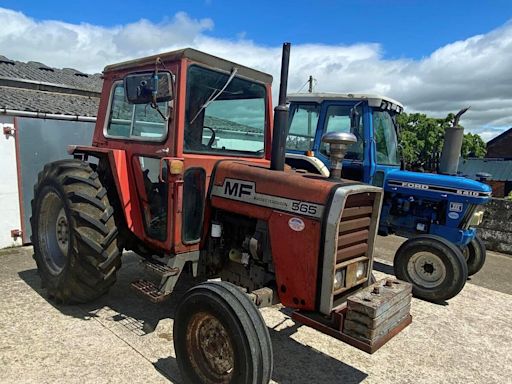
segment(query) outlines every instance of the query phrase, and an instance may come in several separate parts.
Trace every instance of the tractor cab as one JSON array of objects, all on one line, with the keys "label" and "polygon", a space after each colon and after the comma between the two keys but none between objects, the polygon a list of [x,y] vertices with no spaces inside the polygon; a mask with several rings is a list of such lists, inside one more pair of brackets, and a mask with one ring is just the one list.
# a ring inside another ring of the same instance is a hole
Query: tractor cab
[{"label": "tractor cab", "polygon": [[[331,132],[352,132],[356,137],[358,141],[348,148],[343,165],[343,177],[372,184],[376,171],[400,168],[400,160],[398,152],[397,126],[395,120],[396,115],[403,111],[403,106],[395,100],[383,96],[356,94],[294,94],[287,96],[290,103],[290,122],[287,143],[287,163],[294,167],[307,169],[313,167],[316,158],[325,164],[329,163],[329,148],[321,140],[324,135]],[[307,160],[303,155],[309,155]],[[324,173],[328,170],[323,168]]]},{"label": "tractor cab", "polygon": [[[268,166],[270,157],[271,128],[271,76],[266,74],[193,49],[184,49],[137,60],[107,66],[104,71],[103,92],[93,142],[96,151],[104,150],[114,154],[117,170],[124,170],[119,179],[132,186],[121,192],[124,200],[123,205],[129,204],[131,209],[124,209],[130,231],[154,253],[198,251],[202,232],[206,193],[214,165],[221,159],[241,159]],[[179,205],[169,196],[180,196]],[[76,154],[82,149],[74,148]]]}]

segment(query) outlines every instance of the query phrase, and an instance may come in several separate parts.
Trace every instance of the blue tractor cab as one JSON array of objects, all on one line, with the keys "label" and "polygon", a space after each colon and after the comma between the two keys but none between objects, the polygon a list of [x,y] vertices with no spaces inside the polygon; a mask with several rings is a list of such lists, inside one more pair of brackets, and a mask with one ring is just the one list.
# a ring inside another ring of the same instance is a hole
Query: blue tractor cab
[{"label": "blue tractor cab", "polygon": [[477,236],[476,229],[483,217],[483,206],[491,198],[491,188],[487,185],[476,181],[453,175],[412,172],[401,169],[398,141],[399,130],[396,123],[396,116],[403,111],[403,106],[397,101],[384,96],[361,94],[306,93],[289,95],[289,126],[286,163],[292,167],[329,176],[329,145],[321,141],[324,135],[331,132],[351,132],[358,140],[348,148],[343,161],[342,177],[381,187],[386,191],[380,218],[379,231],[381,235],[395,234],[408,238],[397,251],[394,261],[395,274],[401,279],[412,282],[415,296],[432,301],[443,301],[455,296],[463,287],[468,276],[478,272],[485,262],[485,246]]}]

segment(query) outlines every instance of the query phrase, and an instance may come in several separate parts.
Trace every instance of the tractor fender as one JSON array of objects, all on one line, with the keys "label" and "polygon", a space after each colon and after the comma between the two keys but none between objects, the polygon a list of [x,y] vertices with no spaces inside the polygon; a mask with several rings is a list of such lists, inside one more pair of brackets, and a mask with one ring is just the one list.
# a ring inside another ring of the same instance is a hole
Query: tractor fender
[{"label": "tractor fender", "polygon": [[[76,158],[80,158],[85,161],[91,156],[107,162],[111,172],[112,181],[115,186],[119,207],[123,214],[127,229],[136,235],[137,237],[142,238],[144,231],[142,220],[141,211],[139,205],[135,183],[130,181],[131,179],[127,155],[125,150],[119,149],[104,148],[89,146],[79,146],[73,145],[68,147],[68,153]],[[107,183],[106,188],[110,187]]]}]

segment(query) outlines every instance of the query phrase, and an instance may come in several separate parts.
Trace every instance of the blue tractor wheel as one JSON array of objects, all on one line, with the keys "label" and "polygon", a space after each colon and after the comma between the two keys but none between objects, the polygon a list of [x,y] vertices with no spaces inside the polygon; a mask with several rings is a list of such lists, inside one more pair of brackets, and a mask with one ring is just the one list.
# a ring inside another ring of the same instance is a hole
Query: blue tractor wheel
[{"label": "blue tractor wheel", "polygon": [[475,274],[481,270],[485,262],[486,258],[486,248],[484,243],[479,237],[475,237],[467,246],[463,247],[462,251],[467,263],[468,269],[468,275],[471,276]]},{"label": "blue tractor wheel", "polygon": [[396,278],[412,283],[414,296],[431,302],[441,302],[452,298],[458,294],[464,286],[468,276],[468,268],[461,250],[445,239],[434,235],[422,235],[409,239],[403,243],[397,251],[394,260],[394,267]]}]

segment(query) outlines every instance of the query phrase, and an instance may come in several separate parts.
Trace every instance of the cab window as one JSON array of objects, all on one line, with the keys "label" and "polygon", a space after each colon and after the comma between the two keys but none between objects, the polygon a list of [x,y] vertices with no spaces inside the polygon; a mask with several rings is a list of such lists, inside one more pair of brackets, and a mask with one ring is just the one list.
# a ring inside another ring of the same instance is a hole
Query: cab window
[{"label": "cab window", "polygon": [[[362,110],[359,106],[357,110],[359,115],[359,126],[357,130],[353,131],[351,128],[351,118],[350,118],[352,106],[342,106],[331,105],[327,109],[324,132],[324,134],[331,132],[351,132],[356,136],[357,142],[348,147],[345,157],[346,159],[359,160],[363,160],[363,148],[364,144]],[[322,142],[320,149],[321,153],[328,156],[328,145]]]},{"label": "cab window", "polygon": [[266,88],[261,84],[195,65],[188,68],[186,110],[184,140],[184,153],[211,153],[227,155],[241,155],[263,157],[264,151],[266,120]]},{"label": "cab window", "polygon": [[286,149],[295,150],[307,151],[312,149],[316,132],[319,116],[320,106],[317,104],[300,104],[292,106],[290,113],[290,125],[286,143]]},{"label": "cab window", "polygon": [[393,120],[388,111],[382,111],[374,110],[372,119],[373,127],[375,134],[376,149],[377,163],[385,165],[400,165],[398,153],[398,144],[396,132]]},{"label": "cab window", "polygon": [[[118,82],[114,86],[112,94],[108,124],[106,130],[106,136],[116,138],[141,139],[152,141],[161,141],[166,137],[167,131],[167,121],[159,114],[157,110],[148,105],[140,104],[130,104],[126,101],[124,87],[122,82]],[[169,106],[169,102],[162,102],[157,104],[160,110],[167,117],[170,110]]]}]

